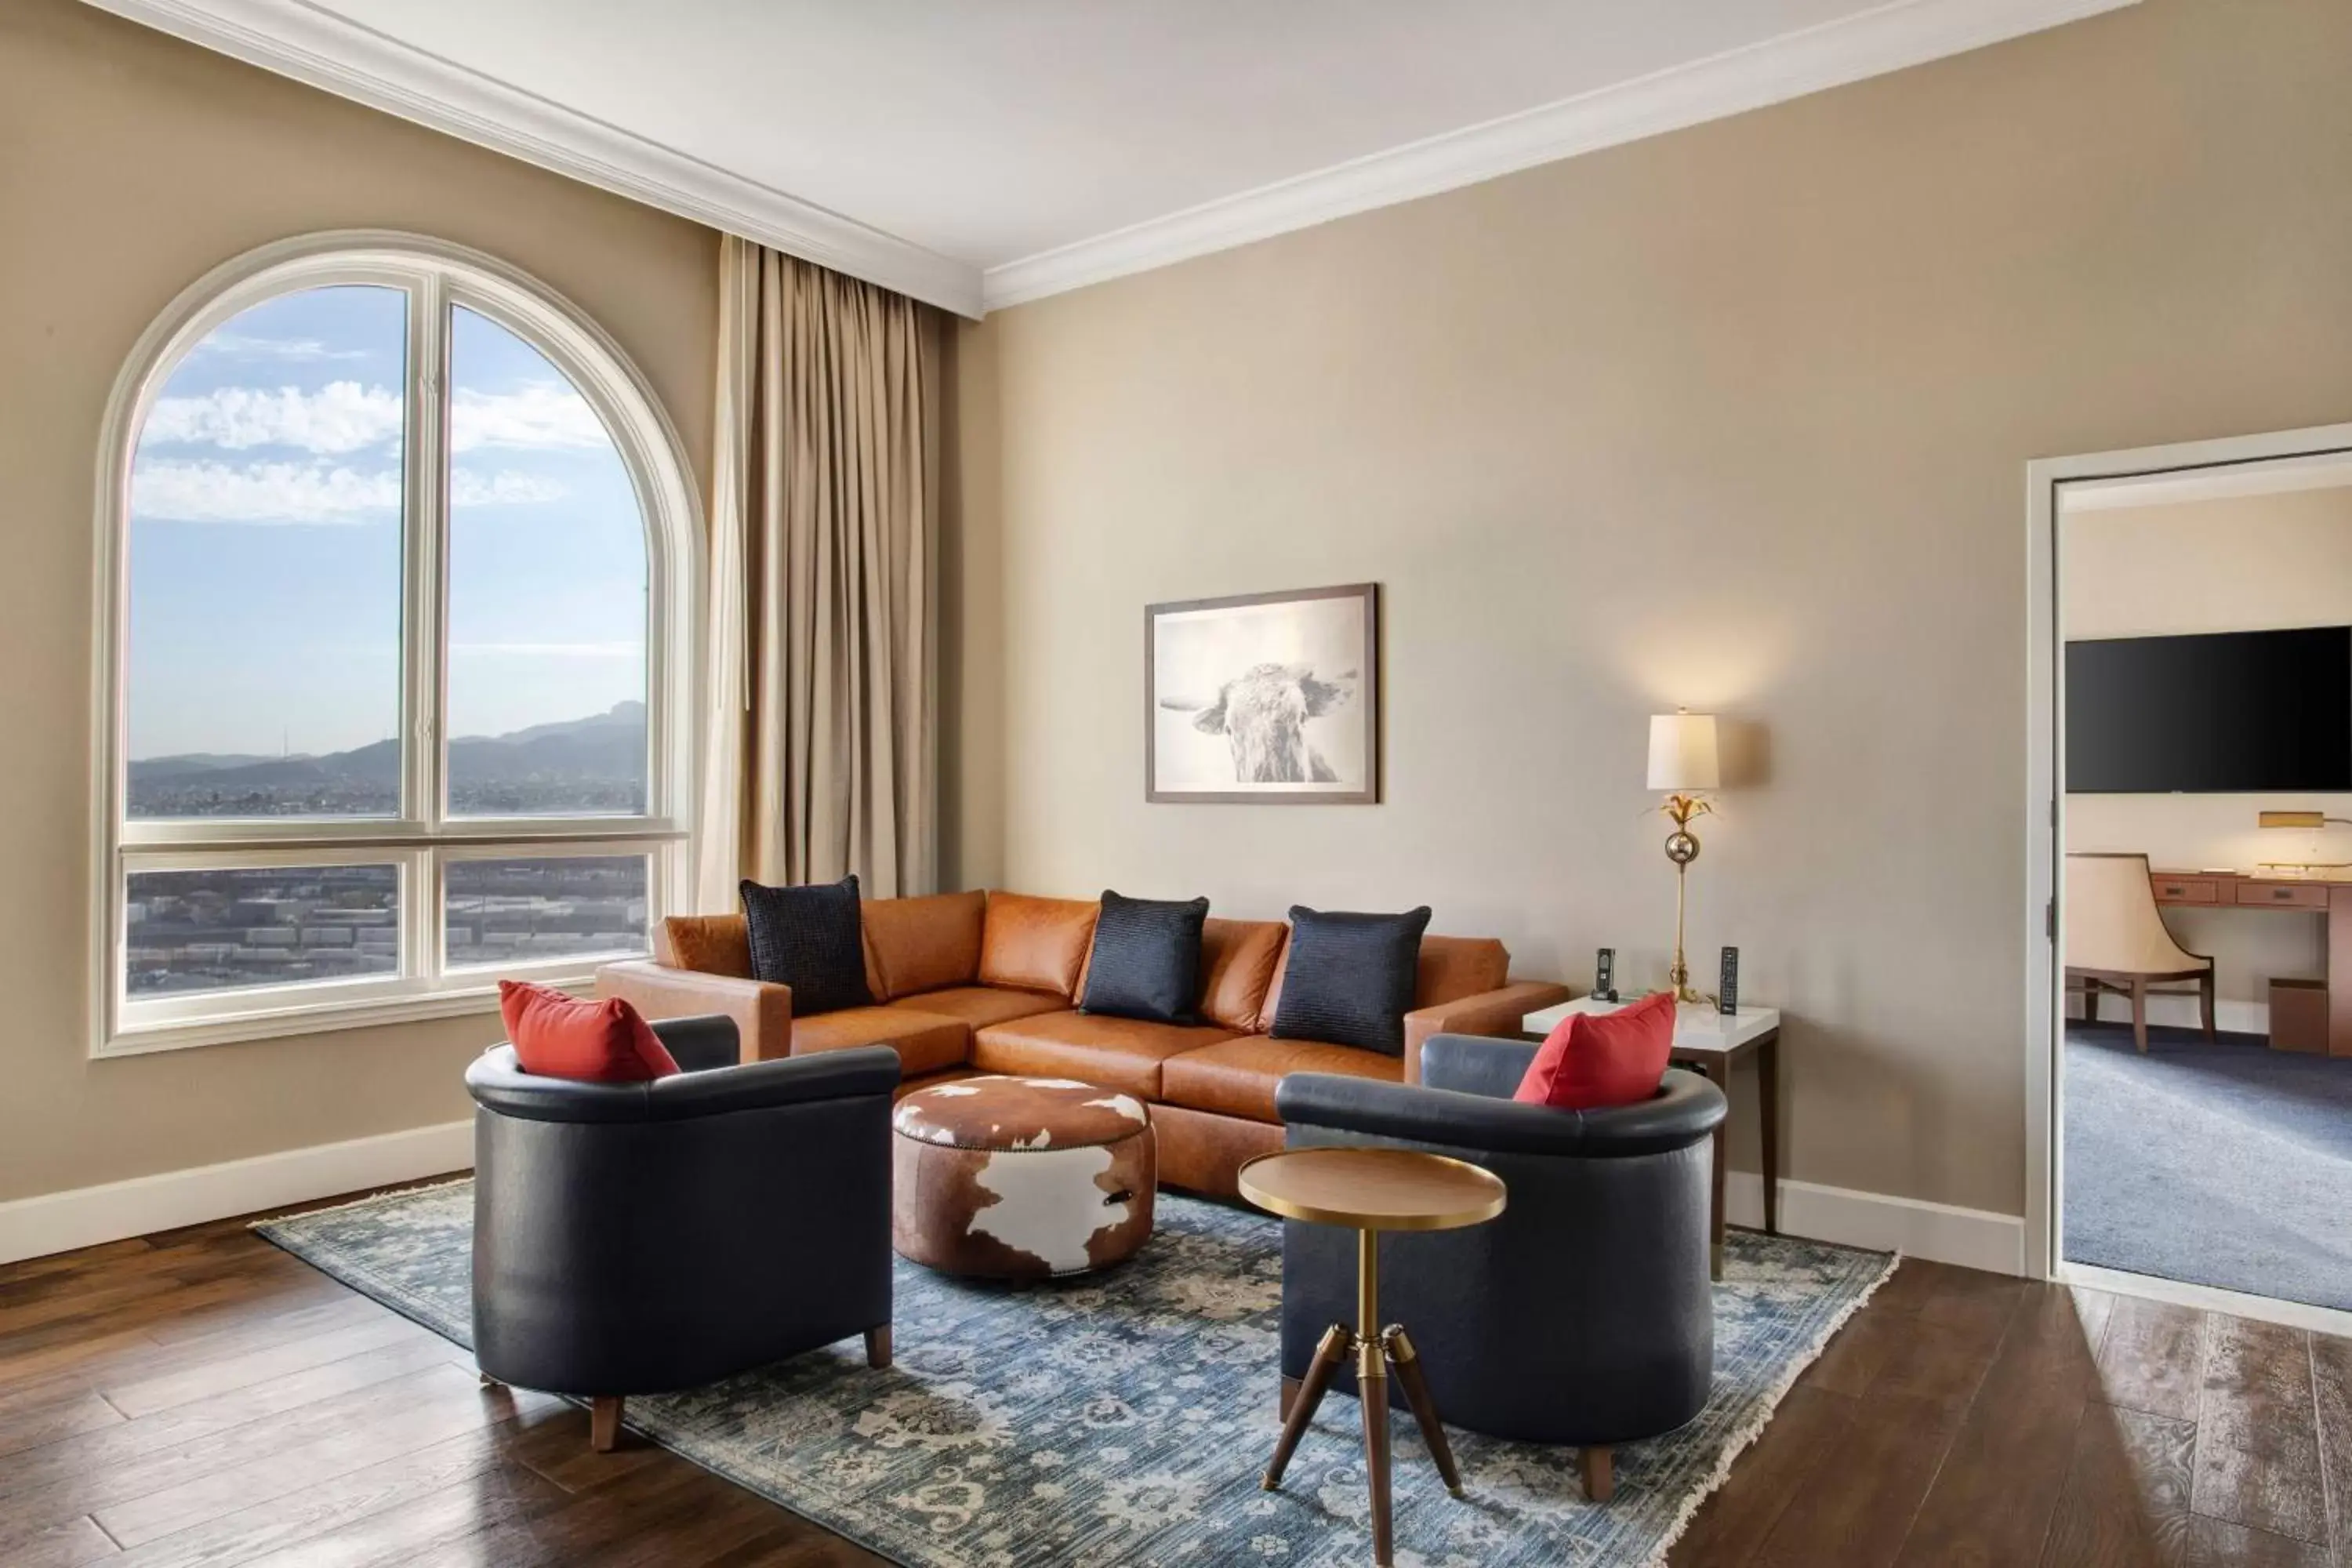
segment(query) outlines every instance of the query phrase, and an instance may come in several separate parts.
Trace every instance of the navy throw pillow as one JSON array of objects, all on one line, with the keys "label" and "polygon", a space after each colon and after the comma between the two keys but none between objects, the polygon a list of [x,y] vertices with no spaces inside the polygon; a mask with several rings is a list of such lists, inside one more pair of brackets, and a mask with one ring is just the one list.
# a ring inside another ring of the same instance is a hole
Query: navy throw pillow
[{"label": "navy throw pillow", "polygon": [[1291,933],[1272,1036],[1355,1047],[1401,1058],[1404,1049],[1403,1015],[1411,1009],[1415,993],[1419,948],[1432,911],[1425,906],[1400,914],[1319,912],[1300,906],[1290,909]]},{"label": "navy throw pillow", "polygon": [[1101,897],[1080,1011],[1178,1025],[1195,1023],[1202,931],[1210,902],[1205,897],[1182,901],[1129,899],[1107,889]]},{"label": "navy throw pillow", "polygon": [[873,1003],[866,978],[858,879],[854,873],[836,884],[771,888],[748,879],[740,883],[754,978],[792,987],[794,1016],[806,1016]]}]

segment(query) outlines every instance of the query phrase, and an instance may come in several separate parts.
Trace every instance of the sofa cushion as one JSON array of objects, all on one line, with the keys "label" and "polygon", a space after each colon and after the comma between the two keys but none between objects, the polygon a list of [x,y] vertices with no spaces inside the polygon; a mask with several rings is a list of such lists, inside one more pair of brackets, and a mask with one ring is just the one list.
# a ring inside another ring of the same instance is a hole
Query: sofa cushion
[{"label": "sofa cushion", "polygon": [[1607,1014],[1571,1014],[1556,1026],[1533,1058],[1514,1093],[1517,1101],[1563,1109],[1584,1110],[1640,1104],[1656,1095],[1670,1058],[1678,1010],[1674,992],[1661,991]]},{"label": "sofa cushion", "polygon": [[1282,921],[1242,921],[1212,918],[1202,924],[1202,982],[1197,1009],[1202,1020],[1244,1033],[1260,1029],[1260,1016],[1287,936],[1287,926]]},{"label": "sofa cushion", "polygon": [[793,1019],[791,1052],[799,1055],[871,1045],[887,1045],[899,1054],[902,1075],[910,1077],[963,1064],[969,1054],[971,1032],[962,1020],[902,1006],[872,1005],[840,1009],[813,1017]]},{"label": "sofa cushion", "polygon": [[987,894],[978,978],[982,984],[1053,994],[1066,999],[1074,996],[1090,945],[1097,912],[1095,903],[992,891]]},{"label": "sofa cushion", "polygon": [[1001,1022],[1067,1010],[1067,1004],[1061,998],[1040,993],[977,985],[964,985],[927,992],[896,1000],[889,1005],[961,1020],[975,1030]]},{"label": "sofa cushion", "polygon": [[1253,1035],[1213,1044],[1171,1058],[1163,1064],[1160,1098],[1168,1104],[1271,1123],[1278,1120],[1275,1105],[1276,1086],[1286,1074],[1298,1072],[1338,1074],[1393,1082],[1402,1081],[1402,1058],[1352,1047]]},{"label": "sofa cushion", "polygon": [[1401,914],[1319,911],[1295,905],[1290,912],[1292,929],[1283,989],[1270,1034],[1278,1038],[1318,1040],[1403,1055],[1403,1015],[1412,1005],[1418,951],[1431,911],[1426,905]]},{"label": "sofa cushion", "polygon": [[1471,938],[1438,935],[1423,937],[1420,948],[1412,1007],[1416,1009],[1443,1005],[1498,989],[1507,984],[1509,955],[1502,942],[1490,938]]},{"label": "sofa cushion", "polygon": [[1176,1024],[1196,1024],[1202,929],[1210,904],[1206,897],[1178,900],[1131,899],[1108,889],[1102,895],[1079,998],[1080,1008],[1087,1013]]},{"label": "sofa cushion", "polygon": [[740,913],[666,917],[656,938],[656,959],[666,966],[748,980],[753,973],[746,917]]},{"label": "sofa cushion", "polygon": [[547,986],[502,979],[499,983],[500,1010],[518,1063],[526,1074],[603,1083],[639,1083],[677,1074],[680,1068],[635,1007],[623,999],[583,1000]]},{"label": "sofa cushion", "polygon": [[770,888],[747,879],[739,884],[749,928],[754,977],[792,988],[795,1016],[806,1016],[873,1003],[866,975],[857,877],[853,873],[837,883]]},{"label": "sofa cushion", "polygon": [[985,1073],[1074,1079],[1154,1100],[1161,1099],[1161,1063],[1172,1057],[1231,1037],[1230,1031],[1209,1026],[1184,1026],[1064,1011],[990,1026],[975,1033],[971,1063]]},{"label": "sofa cushion", "polygon": [[865,941],[876,1000],[894,1000],[918,993],[972,984],[979,971],[986,894],[975,891],[865,901],[862,907]]}]

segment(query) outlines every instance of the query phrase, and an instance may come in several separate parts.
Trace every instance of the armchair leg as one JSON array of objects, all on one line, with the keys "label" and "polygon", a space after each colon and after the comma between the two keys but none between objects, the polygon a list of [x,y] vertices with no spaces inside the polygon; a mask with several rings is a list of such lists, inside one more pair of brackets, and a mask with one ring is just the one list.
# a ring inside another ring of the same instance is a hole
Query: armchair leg
[{"label": "armchair leg", "polygon": [[624,1402],[623,1396],[596,1396],[591,1402],[591,1445],[593,1451],[600,1453],[611,1453],[616,1446]]},{"label": "armchair leg", "polygon": [[2217,1038],[2216,1017],[2216,972],[2210,966],[2200,981],[2200,1013],[2203,1036],[2210,1043]]},{"label": "armchair leg", "polygon": [[2084,1023],[2094,1025],[2100,1023],[2100,999],[2103,993],[2102,988],[2096,981],[2086,981],[2084,991]]},{"label": "armchair leg", "polygon": [[1606,1503],[1613,1495],[1614,1486],[1612,1451],[1608,1446],[1587,1446],[1580,1450],[1580,1464],[1583,1486],[1589,1500],[1597,1504]]},{"label": "armchair leg", "polygon": [[2144,980],[2135,979],[2131,984],[2131,1015],[2134,1040],[2137,1052],[2144,1055],[2148,1049],[2147,1027],[2146,1013],[2147,985]]},{"label": "armchair leg", "polygon": [[869,1368],[884,1371],[891,1366],[893,1344],[892,1325],[885,1324],[866,1331],[864,1335]]}]

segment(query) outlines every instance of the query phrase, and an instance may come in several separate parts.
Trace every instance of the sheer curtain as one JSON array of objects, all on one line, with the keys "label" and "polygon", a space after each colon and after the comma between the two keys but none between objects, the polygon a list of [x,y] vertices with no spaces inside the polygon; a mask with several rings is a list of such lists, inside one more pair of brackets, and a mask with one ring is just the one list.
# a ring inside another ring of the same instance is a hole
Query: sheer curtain
[{"label": "sheer curtain", "polygon": [[698,893],[705,910],[734,909],[741,876],[778,884],[831,880],[855,871],[869,897],[930,891],[935,874],[935,577],[941,319],[929,306],[731,236],[722,240],[720,333],[709,569],[709,700]]}]

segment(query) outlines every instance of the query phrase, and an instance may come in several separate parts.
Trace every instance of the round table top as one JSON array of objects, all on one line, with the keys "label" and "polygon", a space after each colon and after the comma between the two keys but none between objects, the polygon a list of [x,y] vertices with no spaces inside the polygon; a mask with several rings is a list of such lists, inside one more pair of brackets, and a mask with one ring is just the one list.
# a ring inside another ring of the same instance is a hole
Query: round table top
[{"label": "round table top", "polygon": [[1284,1151],[1250,1160],[1238,1171],[1239,1192],[1251,1203],[1286,1217],[1370,1231],[1436,1231],[1483,1223],[1504,1212],[1507,1190],[1501,1179],[1483,1168],[1448,1157],[1413,1150],[1359,1147],[1320,1147]]}]

